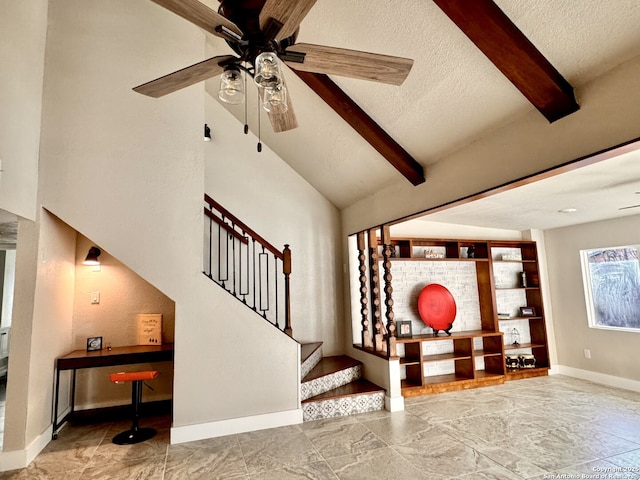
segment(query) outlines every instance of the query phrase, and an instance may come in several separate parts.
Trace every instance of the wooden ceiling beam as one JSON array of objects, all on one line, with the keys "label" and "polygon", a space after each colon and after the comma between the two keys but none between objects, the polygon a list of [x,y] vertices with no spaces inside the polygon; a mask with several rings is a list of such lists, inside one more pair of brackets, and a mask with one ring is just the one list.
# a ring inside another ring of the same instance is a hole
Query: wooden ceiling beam
[{"label": "wooden ceiling beam", "polygon": [[423,166],[419,163],[370,117],[337,85],[326,75],[293,70],[296,75],[314,91],[392,165],[415,186],[426,181]]},{"label": "wooden ceiling beam", "polygon": [[568,82],[492,0],[432,0],[438,6],[547,119],[549,122],[553,122],[576,111],[580,108],[575,99],[572,86]]}]

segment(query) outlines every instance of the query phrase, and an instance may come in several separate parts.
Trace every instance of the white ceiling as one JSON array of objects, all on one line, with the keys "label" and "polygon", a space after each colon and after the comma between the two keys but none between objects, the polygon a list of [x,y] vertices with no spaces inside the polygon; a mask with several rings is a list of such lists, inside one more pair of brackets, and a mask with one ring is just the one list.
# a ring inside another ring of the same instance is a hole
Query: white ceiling
[{"label": "white ceiling", "polygon": [[[424,220],[436,222],[513,230],[539,229],[544,230],[619,217],[640,214],[640,142],[637,142],[636,150],[586,166],[555,175],[505,191],[424,216]],[[575,209],[575,212],[565,213],[560,211],[566,209]]]},{"label": "white ceiling", "polygon": [[[416,61],[404,85],[399,87],[333,76],[333,80],[421,164],[427,167],[435,162],[534,109],[520,93],[466,37],[433,2],[422,0],[391,2],[387,0],[318,0],[300,27],[299,41],[408,57]],[[637,55],[640,49],[640,1],[631,0],[495,0],[499,6],[576,89],[607,71]],[[266,120],[262,117],[262,141],[278,154],[300,174],[339,208],[343,208],[391,183],[406,180],[331,109],[289,70],[286,77],[300,127],[288,132],[273,135]],[[212,54],[224,54],[230,51],[224,41],[211,36],[209,46]],[[249,125],[254,132],[257,127],[255,97],[248,95]],[[244,106],[229,108],[243,122]],[[217,91],[217,79],[209,82],[208,91]]]}]

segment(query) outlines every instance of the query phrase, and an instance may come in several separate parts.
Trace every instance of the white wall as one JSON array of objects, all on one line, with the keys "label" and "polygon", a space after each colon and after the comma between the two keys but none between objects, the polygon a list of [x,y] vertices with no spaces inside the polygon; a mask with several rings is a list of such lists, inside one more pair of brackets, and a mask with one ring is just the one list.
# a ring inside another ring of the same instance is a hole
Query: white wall
[{"label": "white wall", "polygon": [[4,451],[23,449],[39,438],[51,423],[53,393],[52,382],[54,375],[54,359],[68,352],[71,344],[71,323],[73,307],[73,292],[75,265],[75,232],[53,216],[43,211],[37,223],[21,220],[19,224],[19,242],[17,256],[16,290],[22,293],[16,296],[12,331],[6,407]]},{"label": "white wall", "polygon": [[[342,323],[342,279],[340,226],[338,210],[290,167],[265,146],[260,154],[256,150],[257,137],[243,134],[243,126],[216,101],[207,95],[206,119],[212,130],[213,141],[205,145],[206,192],[280,250],[284,244],[290,244],[292,255],[291,291],[292,296],[291,317],[294,338],[301,342],[324,342],[323,351],[325,355],[343,354]],[[263,128],[270,128],[265,114]]]},{"label": "white wall", "polygon": [[[163,343],[174,342],[175,318],[175,305],[173,301],[124,265],[103,248],[101,250],[99,271],[95,271],[93,266],[82,265],[90,247],[96,244],[78,233],[76,241],[74,298],[72,332],[73,349],[85,350],[87,337],[102,336],[103,348],[137,345],[137,313],[159,313],[163,315]],[[76,408],[81,409],[130,404],[131,400],[131,385],[115,386],[109,381],[109,374],[118,371],[132,371],[152,369],[161,371],[161,376],[153,382],[154,391],[144,390],[144,401],[164,400],[172,398],[173,374],[173,362],[163,362],[150,365],[142,364],[81,370],[77,372]],[[100,304],[91,304],[91,292],[99,292]]]},{"label": "white wall", "polygon": [[[640,381],[640,371],[635,360],[640,339],[640,333],[622,332],[589,328],[588,324],[579,251],[583,249],[620,246],[640,243],[640,215],[550,230],[545,232],[551,296],[558,361],[560,365],[582,370],[633,380]],[[591,349],[591,359],[584,358],[584,349]]]},{"label": "white wall", "polygon": [[47,27],[47,8],[48,0],[32,0],[28,1],[0,0],[0,63],[2,67],[0,74],[0,166],[3,171],[0,175],[0,208],[33,220],[36,215],[36,199],[38,172],[38,161],[46,31]]},{"label": "white wall", "polygon": [[[125,0],[54,0],[50,1],[44,93],[39,186],[42,204],[74,229],[81,232],[176,302],[173,427],[203,424],[211,426],[205,434],[214,436],[217,421],[298,409],[298,344],[228,298],[202,275],[202,246],[204,173],[202,131],[204,120],[204,90],[198,85],[158,100],[132,93],[131,87],[203,59],[204,36],[197,28],[150,2],[132,2]],[[68,313],[68,324],[58,333],[70,341],[46,348],[51,339],[34,332],[43,292],[36,289],[34,313],[22,312],[19,327],[14,317],[14,328],[25,332],[12,342],[12,354],[18,352],[22,365],[41,366],[34,352],[43,350],[49,370],[42,369],[40,408],[27,429],[27,437],[4,443],[12,448],[25,448],[50,425],[51,369],[55,357],[71,349],[71,309]],[[73,296],[59,293],[62,301],[73,303]],[[21,388],[16,397],[24,401],[27,389]],[[41,246],[30,253],[42,256]]]}]

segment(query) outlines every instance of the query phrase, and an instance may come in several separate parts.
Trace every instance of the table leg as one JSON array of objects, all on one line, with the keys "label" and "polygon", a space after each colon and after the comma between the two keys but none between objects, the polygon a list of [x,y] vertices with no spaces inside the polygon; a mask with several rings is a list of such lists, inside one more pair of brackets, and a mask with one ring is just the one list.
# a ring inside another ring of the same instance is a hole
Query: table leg
[{"label": "table leg", "polygon": [[70,415],[72,416],[75,409],[75,401],[76,381],[76,373],[77,371],[74,367],[73,372],[72,388],[71,401],[71,408]]},{"label": "table leg", "polygon": [[60,369],[56,368],[56,375],[55,392],[54,409],[53,428],[52,439],[55,440],[59,437],[57,431],[59,426],[58,423],[58,418],[59,396],[60,373]]}]

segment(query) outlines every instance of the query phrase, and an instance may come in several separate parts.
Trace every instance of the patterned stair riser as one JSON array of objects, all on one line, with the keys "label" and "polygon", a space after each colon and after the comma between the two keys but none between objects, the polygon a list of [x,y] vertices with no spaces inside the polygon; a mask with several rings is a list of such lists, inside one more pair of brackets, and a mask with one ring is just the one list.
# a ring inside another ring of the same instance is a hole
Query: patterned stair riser
[{"label": "patterned stair riser", "polygon": [[301,384],[301,398],[304,400],[355,381],[361,378],[362,372],[361,365],[356,365],[356,366],[335,372],[331,374],[308,381]]},{"label": "patterned stair riser", "polygon": [[384,392],[371,393],[351,396],[306,403],[303,404],[303,421],[309,421],[344,416],[381,410],[384,410]]},{"label": "patterned stair riser", "polygon": [[302,363],[301,368],[301,375],[300,380],[302,380],[321,360],[323,356],[322,353],[322,347],[319,347]]}]

